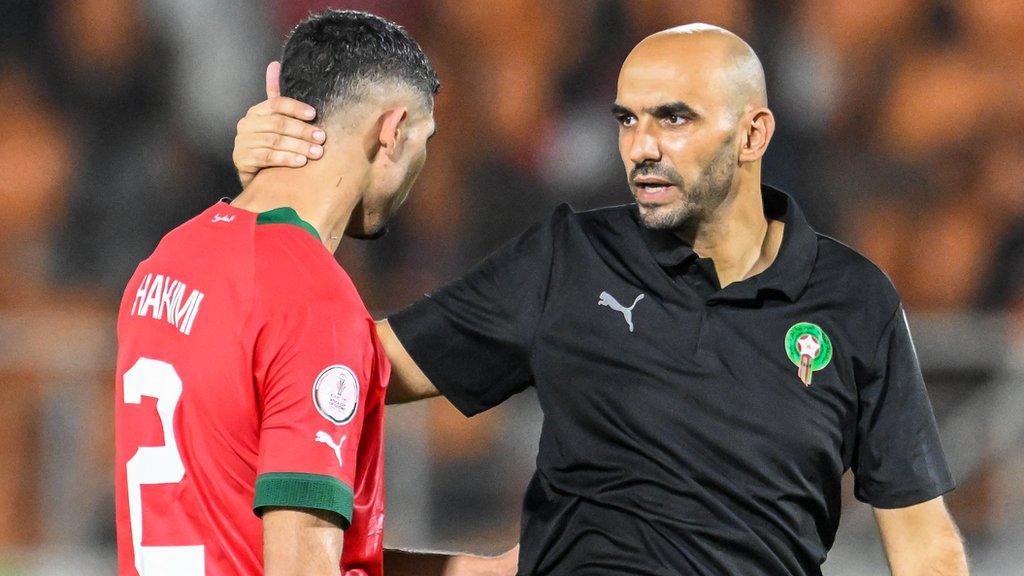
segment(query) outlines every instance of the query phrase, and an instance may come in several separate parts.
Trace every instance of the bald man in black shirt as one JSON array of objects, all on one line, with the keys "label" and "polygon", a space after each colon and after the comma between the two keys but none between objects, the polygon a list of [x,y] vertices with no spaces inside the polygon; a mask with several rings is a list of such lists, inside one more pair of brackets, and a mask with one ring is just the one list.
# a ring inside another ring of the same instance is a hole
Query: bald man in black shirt
[{"label": "bald man in black shirt", "polygon": [[[442,394],[468,416],[490,408],[531,385],[536,389],[545,417],[535,475],[525,497],[518,574],[621,575],[818,575],[839,525],[841,475],[852,467],[857,497],[873,506],[893,575],[968,574],[962,543],[941,496],[953,488],[898,294],[883,273],[852,249],[812,231],[791,197],[761,183],[762,159],[775,130],[759,59],[744,41],[721,28],[698,24],[669,29],[642,40],[622,65],[613,112],[619,124],[619,147],[635,204],[578,213],[564,205],[462,277],[377,326],[394,368],[388,402],[405,402]],[[287,165],[295,153],[311,157],[303,123],[275,112],[276,147],[261,148],[259,130],[241,125],[235,157],[243,179],[266,165]]]}]

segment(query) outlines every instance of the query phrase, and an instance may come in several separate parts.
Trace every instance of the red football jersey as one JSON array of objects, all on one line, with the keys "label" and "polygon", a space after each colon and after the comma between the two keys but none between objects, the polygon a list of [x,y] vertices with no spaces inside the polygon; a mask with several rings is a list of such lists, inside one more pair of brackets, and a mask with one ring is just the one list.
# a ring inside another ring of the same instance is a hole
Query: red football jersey
[{"label": "red football jersey", "polygon": [[119,575],[150,576],[254,575],[263,573],[261,510],[269,506],[332,510],[347,523],[340,574],[381,576],[384,512],[383,449],[384,400],[390,367],[367,311],[349,277],[320,242],[315,230],[288,207],[256,214],[220,202],[168,234],[128,283],[119,311],[116,392],[116,489]]}]

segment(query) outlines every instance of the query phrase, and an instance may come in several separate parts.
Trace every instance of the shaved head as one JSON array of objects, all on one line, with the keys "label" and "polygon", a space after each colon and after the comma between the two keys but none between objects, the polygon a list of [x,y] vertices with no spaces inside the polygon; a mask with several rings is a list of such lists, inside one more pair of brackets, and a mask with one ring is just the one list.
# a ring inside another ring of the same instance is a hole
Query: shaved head
[{"label": "shaved head", "polygon": [[[752,48],[738,36],[720,27],[698,23],[671,28],[648,36],[631,51],[620,70],[616,103],[613,110],[620,123],[620,150],[643,221],[648,227],[674,229],[709,219],[736,188],[739,178],[760,177],[760,159],[775,124],[768,109],[764,70]],[[750,146],[760,147],[751,155]]]},{"label": "shaved head", "polygon": [[659,63],[665,60],[676,60],[678,65],[713,82],[713,89],[730,102],[739,111],[748,106],[767,106],[767,94],[763,67],[755,52],[743,39],[729,31],[709,24],[697,23],[671,28],[648,36],[633,49],[621,69],[626,72],[627,68]]}]

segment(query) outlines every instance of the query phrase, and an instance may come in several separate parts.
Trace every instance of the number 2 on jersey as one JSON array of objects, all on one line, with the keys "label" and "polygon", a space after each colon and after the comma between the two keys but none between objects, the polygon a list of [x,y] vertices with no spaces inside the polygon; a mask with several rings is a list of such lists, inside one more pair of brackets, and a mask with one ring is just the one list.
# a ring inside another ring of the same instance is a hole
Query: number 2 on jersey
[{"label": "number 2 on jersey", "polygon": [[132,543],[136,568],[140,576],[204,576],[204,547],[200,545],[190,546],[142,546],[142,485],[178,483],[184,478],[185,470],[175,439],[173,423],[174,414],[182,392],[182,382],[172,364],[142,357],[123,375],[124,403],[129,404],[140,404],[143,396],[155,398],[164,438],[164,446],[141,446],[126,464],[128,499]]}]

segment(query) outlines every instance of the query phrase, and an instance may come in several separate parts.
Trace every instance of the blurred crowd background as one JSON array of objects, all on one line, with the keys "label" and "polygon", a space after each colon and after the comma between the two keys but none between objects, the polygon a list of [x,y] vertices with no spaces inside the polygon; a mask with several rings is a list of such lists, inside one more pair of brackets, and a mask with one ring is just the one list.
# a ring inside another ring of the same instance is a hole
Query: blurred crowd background
[{"label": "blurred crowd background", "polygon": [[[374,242],[344,241],[339,255],[375,315],[386,315],[449,280],[564,201],[579,209],[629,201],[610,112],[620,62],[639,38],[661,29],[698,20],[723,26],[745,37],[763,59],[778,128],[765,163],[765,180],[795,195],[814,227],[866,253],[888,273],[904,297],[959,489],[949,499],[979,574],[1024,574],[1024,388],[1024,138],[1023,0],[632,0],[335,0],[4,0],[0,5],[0,391],[0,574],[113,574],[113,409],[114,321],[122,285],[165,232],[220,198],[240,191],[230,161],[235,122],[262,97],[264,65],[276,56],[288,30],[310,11],[328,7],[368,9],[405,25],[424,47],[443,80],[435,111],[439,129],[422,176],[387,238]],[[390,411],[388,543],[496,552],[515,544],[520,496],[533,466],[540,415],[528,393],[491,412],[467,421],[442,399]],[[877,574],[884,566],[866,506],[851,499],[827,574]],[[208,266],[232,255],[211,252]]]}]

